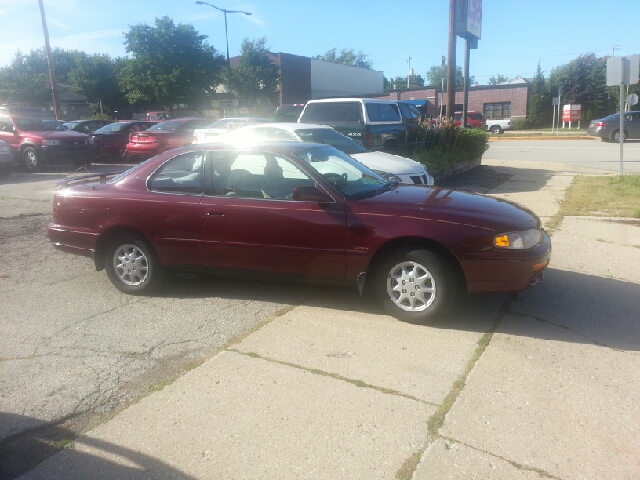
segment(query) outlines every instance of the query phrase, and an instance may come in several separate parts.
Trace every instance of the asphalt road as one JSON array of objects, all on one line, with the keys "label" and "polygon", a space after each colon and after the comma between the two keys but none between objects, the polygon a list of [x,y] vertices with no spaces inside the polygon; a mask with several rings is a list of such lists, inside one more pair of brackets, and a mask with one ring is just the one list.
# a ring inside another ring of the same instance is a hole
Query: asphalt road
[{"label": "asphalt road", "polygon": [[[273,284],[177,275],[163,293],[153,297],[135,297],[122,294],[109,283],[104,272],[95,272],[91,260],[55,251],[49,244],[45,234],[46,225],[51,221],[51,199],[56,181],[68,174],[62,167],[44,173],[30,174],[15,172],[0,180],[0,259],[2,266],[0,273],[0,370],[2,385],[0,396],[0,479],[14,478],[61,448],[67,441],[213,355],[220,348],[262,322],[305,302],[330,308],[338,297],[356,310],[373,308],[361,301],[355,292],[295,285]],[[592,148],[600,152],[615,151],[614,145],[591,141],[492,142],[486,157],[570,163],[582,161],[584,166],[594,166],[595,157],[578,153]],[[493,174],[490,167],[482,167],[471,180],[468,173],[464,179],[480,191],[488,191],[506,179],[498,172]],[[110,170],[123,167],[98,165],[91,170]],[[640,159],[639,143],[630,147]],[[456,186],[455,178],[448,185]]]},{"label": "asphalt road", "polygon": [[[506,140],[500,139],[496,141],[491,141],[489,150],[484,154],[483,159],[502,160],[514,160],[536,162],[546,162],[561,163],[572,166],[586,167],[609,170],[616,173],[620,171],[620,145],[596,140]],[[623,173],[640,173],[640,140],[631,140],[624,143],[623,148]]]}]

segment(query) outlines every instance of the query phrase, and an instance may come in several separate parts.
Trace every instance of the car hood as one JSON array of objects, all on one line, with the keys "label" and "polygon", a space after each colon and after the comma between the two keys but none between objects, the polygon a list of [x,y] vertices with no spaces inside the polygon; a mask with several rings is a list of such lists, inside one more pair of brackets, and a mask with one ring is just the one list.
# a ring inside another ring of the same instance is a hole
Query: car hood
[{"label": "car hood", "polygon": [[517,231],[535,227],[540,228],[540,222],[537,216],[529,210],[515,203],[502,199],[478,194],[439,188],[416,185],[400,185],[392,189],[366,199],[357,201],[358,205],[366,210],[385,211],[394,215],[414,215],[421,218],[431,218],[443,220],[462,222],[475,226],[480,226],[490,228],[497,232]]},{"label": "car hood", "polygon": [[353,154],[349,155],[354,158],[366,166],[373,170],[377,170],[398,175],[406,175],[410,174],[423,173],[427,169],[421,164],[408,158],[382,152],[365,152],[363,153]]},{"label": "car hood", "polygon": [[51,130],[45,130],[43,131],[28,131],[22,132],[23,135],[28,136],[36,136],[40,137],[44,139],[55,139],[74,138],[76,139],[83,138],[83,139],[88,137],[88,135],[81,133],[69,130],[62,131],[60,130],[53,131]]}]

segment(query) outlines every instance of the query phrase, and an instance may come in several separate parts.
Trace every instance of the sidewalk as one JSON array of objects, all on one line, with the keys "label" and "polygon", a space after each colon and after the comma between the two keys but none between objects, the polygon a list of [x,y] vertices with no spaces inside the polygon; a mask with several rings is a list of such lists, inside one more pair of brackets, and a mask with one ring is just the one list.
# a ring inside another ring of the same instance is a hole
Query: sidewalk
[{"label": "sidewalk", "polygon": [[[640,354],[640,225],[566,217],[552,237],[554,251],[545,282],[515,298],[499,295],[473,296],[463,300],[449,317],[427,326],[405,324],[359,303],[352,293],[336,291],[335,308],[327,309],[308,304],[284,311],[169,385],[136,403],[26,474],[22,479],[417,479],[640,479]],[[521,162],[508,167],[523,169],[490,193],[524,204],[546,220],[553,216],[573,173],[553,166],[544,173]]]}]

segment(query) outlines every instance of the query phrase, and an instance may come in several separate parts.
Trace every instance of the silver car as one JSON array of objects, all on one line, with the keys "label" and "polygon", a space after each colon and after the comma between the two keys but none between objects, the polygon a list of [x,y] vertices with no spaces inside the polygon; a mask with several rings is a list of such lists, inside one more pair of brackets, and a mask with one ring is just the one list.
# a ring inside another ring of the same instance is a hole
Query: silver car
[{"label": "silver car", "polygon": [[[600,137],[604,141],[620,142],[620,114],[619,113],[591,121],[587,130],[588,135]],[[624,113],[624,124],[623,141],[627,139],[640,139],[640,111],[630,111]]]},{"label": "silver car", "polygon": [[434,186],[434,179],[428,172],[425,166],[409,158],[378,151],[369,151],[358,143],[336,131],[331,127],[322,125],[293,123],[272,123],[246,126],[226,135],[217,138],[222,141],[270,141],[288,141],[321,143],[330,145],[357,160],[387,180],[405,184],[418,184]]},{"label": "silver car", "polygon": [[6,171],[6,168],[11,165],[15,162],[15,158],[13,154],[9,145],[5,141],[0,140],[0,171]]}]

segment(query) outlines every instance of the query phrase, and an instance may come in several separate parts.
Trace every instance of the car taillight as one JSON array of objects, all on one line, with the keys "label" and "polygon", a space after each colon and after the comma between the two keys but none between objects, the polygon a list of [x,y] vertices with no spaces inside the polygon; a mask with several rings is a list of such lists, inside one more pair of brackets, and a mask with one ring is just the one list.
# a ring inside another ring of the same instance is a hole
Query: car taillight
[{"label": "car taillight", "polygon": [[373,146],[373,134],[370,132],[366,132],[364,133],[363,142],[363,146],[366,148],[372,148]]},{"label": "car taillight", "polygon": [[592,125],[596,127],[604,127],[606,126],[606,122],[592,122]]}]

